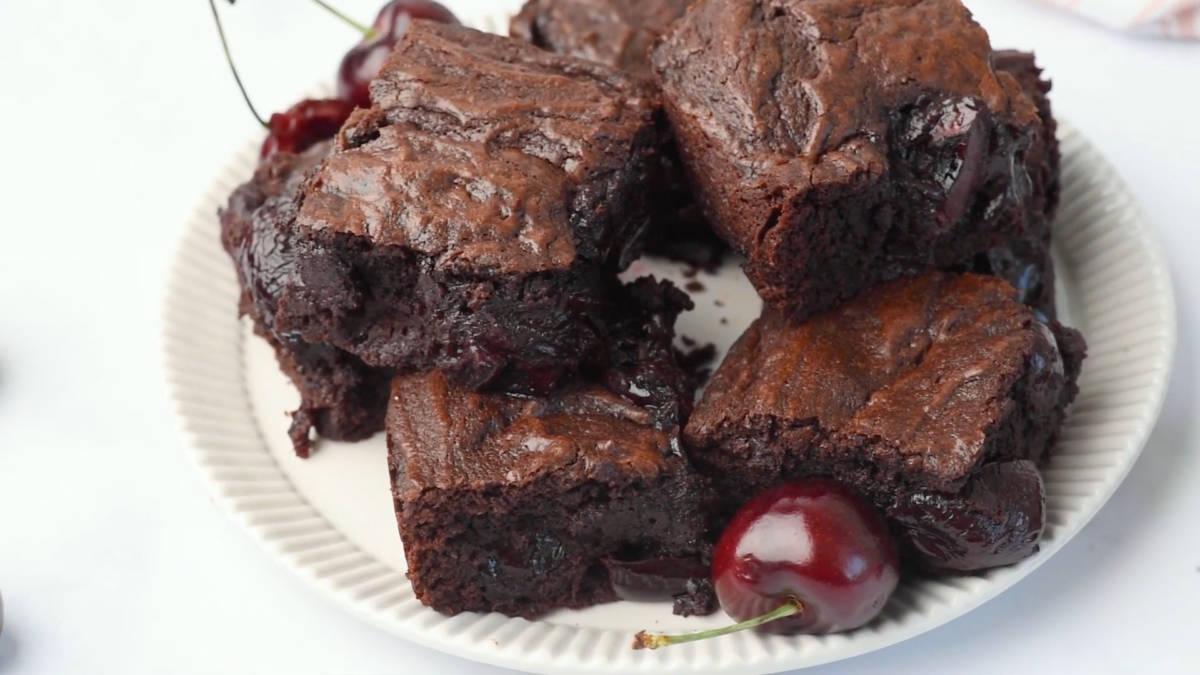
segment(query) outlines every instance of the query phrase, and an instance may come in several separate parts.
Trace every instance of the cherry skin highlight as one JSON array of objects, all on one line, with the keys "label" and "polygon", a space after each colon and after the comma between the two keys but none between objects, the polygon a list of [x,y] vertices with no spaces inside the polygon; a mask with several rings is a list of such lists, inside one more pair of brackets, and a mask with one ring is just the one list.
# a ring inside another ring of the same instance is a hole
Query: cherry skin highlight
[{"label": "cherry skin highlight", "polygon": [[827,633],[851,630],[867,623],[879,614],[899,581],[897,548],[882,517],[869,502],[845,485],[826,479],[804,479],[771,488],[744,505],[722,533],[713,555],[712,578],[723,610],[737,621],[745,621],[770,612],[791,601],[799,601],[800,612],[762,625],[759,629],[779,633]]},{"label": "cherry skin highlight", "polygon": [[264,159],[278,152],[298,153],[321,141],[334,137],[355,107],[351,104],[338,99],[305,99],[294,105],[286,111],[272,114],[268,123],[269,134],[260,149],[260,156]]},{"label": "cherry skin highlight", "polygon": [[393,47],[404,34],[413,19],[424,19],[442,23],[459,24],[458,20],[451,11],[433,0],[392,0],[381,9],[373,23],[371,36],[351,49],[344,57],[338,70],[337,83],[338,97],[360,107],[370,107],[369,82],[377,77]]}]

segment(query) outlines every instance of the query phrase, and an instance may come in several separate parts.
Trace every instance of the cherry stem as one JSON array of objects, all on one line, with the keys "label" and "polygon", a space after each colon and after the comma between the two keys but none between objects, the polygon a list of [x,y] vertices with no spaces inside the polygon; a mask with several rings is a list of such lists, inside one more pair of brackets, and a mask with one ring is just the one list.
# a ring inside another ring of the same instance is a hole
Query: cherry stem
[{"label": "cherry stem", "polygon": [[654,634],[642,631],[636,634],[633,645],[633,649],[655,649],[676,644],[702,640],[751,629],[776,620],[800,614],[804,611],[803,604],[797,599],[793,597],[788,599],[783,605],[763,614],[732,625],[710,630],[677,635]]},{"label": "cherry stem", "polygon": [[313,0],[313,2],[351,27],[362,34],[365,39],[370,39],[374,37],[375,32],[372,28],[358,22],[339,10],[322,0]]},{"label": "cherry stem", "polygon": [[214,0],[208,0],[216,26],[225,57],[233,76],[242,96],[250,111],[261,126],[268,127],[268,123],[264,119],[256,110],[240,77],[231,54],[219,14]]}]

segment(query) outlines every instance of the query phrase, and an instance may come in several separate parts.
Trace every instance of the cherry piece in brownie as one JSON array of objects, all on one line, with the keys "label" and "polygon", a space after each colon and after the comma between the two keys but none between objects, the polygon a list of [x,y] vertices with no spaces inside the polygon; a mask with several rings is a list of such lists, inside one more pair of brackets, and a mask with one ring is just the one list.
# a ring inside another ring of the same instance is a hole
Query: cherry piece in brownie
[{"label": "cherry piece in brownie", "polygon": [[1051,444],[1073,398],[1085,348],[1077,331],[1040,322],[1007,282],[994,277],[930,272],[886,283],[837,308],[798,324],[769,309],[742,335],[719,368],[686,427],[685,438],[691,459],[710,477],[727,508],[733,508],[767,486],[798,476],[828,475],[854,486],[886,509],[913,493],[959,494],[987,463],[1005,460],[1041,460]]},{"label": "cherry piece in brownie", "polygon": [[698,0],[654,51],[652,61],[686,168],[713,227],[746,257],[746,272],[765,301],[797,319],[836,305],[880,281],[927,268],[960,265],[993,246],[1045,228],[1045,176],[1029,151],[1045,131],[1035,104],[1013,75],[993,66],[989,39],[958,0]]},{"label": "cherry piece in brownie", "polygon": [[387,420],[389,458],[397,516],[413,587],[420,600],[441,612],[494,611],[531,618],[556,607],[579,607],[616,599],[612,561],[658,561],[657,567],[674,562],[690,571],[706,552],[706,482],[693,472],[680,447],[679,427],[692,403],[686,375],[675,365],[670,339],[674,316],[686,299],[669,285],[638,281],[632,288],[631,317],[646,309],[640,328],[632,319],[620,328],[625,334],[610,374],[571,384],[549,395],[536,397],[468,391],[438,372],[401,376],[393,381]]}]

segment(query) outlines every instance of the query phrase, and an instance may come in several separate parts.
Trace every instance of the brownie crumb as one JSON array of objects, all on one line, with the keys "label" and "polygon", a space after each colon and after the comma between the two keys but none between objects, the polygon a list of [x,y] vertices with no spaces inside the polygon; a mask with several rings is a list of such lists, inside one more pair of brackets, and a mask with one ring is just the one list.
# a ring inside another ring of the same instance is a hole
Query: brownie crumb
[{"label": "brownie crumb", "polygon": [[727,325],[729,320],[725,317],[721,317],[719,321],[720,325]]},{"label": "brownie crumb", "polygon": [[699,272],[699,268],[694,266],[689,266],[683,270],[682,275],[685,278],[691,279],[696,277]]},{"label": "brownie crumb", "polygon": [[698,292],[702,292],[707,289],[704,284],[697,280],[693,279],[685,284],[684,288],[689,292],[695,293]]},{"label": "brownie crumb", "polygon": [[717,307],[723,307],[725,306],[722,300],[718,299],[714,299],[714,305]]},{"label": "brownie crumb", "polygon": [[694,347],[697,343],[694,339],[689,337],[685,335],[681,335],[680,339],[684,346],[689,347]]},{"label": "brownie crumb", "polygon": [[706,578],[694,578],[688,580],[685,593],[674,596],[673,611],[675,615],[686,617],[695,616],[705,616],[714,613],[719,605],[712,582]]}]

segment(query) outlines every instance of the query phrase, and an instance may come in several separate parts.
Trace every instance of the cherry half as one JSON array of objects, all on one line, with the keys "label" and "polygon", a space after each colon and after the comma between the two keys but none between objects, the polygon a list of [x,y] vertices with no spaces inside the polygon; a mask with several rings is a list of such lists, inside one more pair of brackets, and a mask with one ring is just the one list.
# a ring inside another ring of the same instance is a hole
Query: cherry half
[{"label": "cherry half", "polygon": [[899,566],[896,545],[881,514],[861,496],[841,483],[821,478],[796,480],[767,490],[742,507],[723,532],[713,553],[712,578],[722,609],[739,623],[719,629],[672,636],[641,632],[635,637],[634,648],[655,648],[703,639],[757,627],[773,632],[788,634],[804,633],[817,634],[851,630],[867,623],[879,614],[899,582]]},{"label": "cherry half", "polygon": [[340,99],[305,99],[294,105],[284,112],[272,114],[268,123],[268,135],[261,148],[260,155],[264,159],[278,152],[300,153],[318,142],[334,137],[354,109],[354,105]]},{"label": "cherry half", "polygon": [[378,76],[391,50],[407,30],[413,19],[425,19],[443,23],[458,24],[458,20],[450,10],[433,0],[391,0],[379,12],[364,40],[350,50],[344,57],[338,70],[337,83],[337,96],[360,107],[370,107],[369,83]]}]

